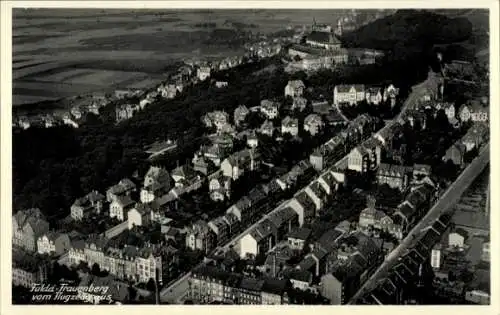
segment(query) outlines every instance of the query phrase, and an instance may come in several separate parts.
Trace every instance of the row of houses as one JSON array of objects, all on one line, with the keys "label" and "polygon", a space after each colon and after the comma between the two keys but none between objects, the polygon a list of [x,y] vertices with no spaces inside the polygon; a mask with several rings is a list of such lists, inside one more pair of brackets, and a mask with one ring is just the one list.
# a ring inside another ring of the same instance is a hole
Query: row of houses
[{"label": "row of houses", "polygon": [[88,114],[99,115],[102,108],[110,104],[112,100],[112,97],[97,93],[89,95],[85,95],[68,99],[72,104],[70,111],[56,112],[49,114],[43,114],[32,116],[21,116],[13,115],[13,119],[12,126],[20,128],[25,130],[31,127],[35,127],[50,128],[62,125],[68,125],[78,129],[80,121]]},{"label": "row of houses", "polygon": [[190,278],[190,297],[194,299],[205,303],[216,302],[221,302],[231,304],[254,305],[275,305],[288,304],[288,294],[289,284],[286,280],[273,278],[259,279],[246,277],[240,274],[222,270],[214,266],[202,265],[192,271]]},{"label": "row of houses", "polygon": [[[299,180],[306,182],[315,175],[314,164],[308,161],[301,161],[287,173],[273,180],[267,185],[260,185],[250,191],[248,195],[242,198],[229,208],[224,216],[216,218],[210,222],[206,223],[202,221],[195,224],[187,234],[186,241],[189,248],[202,250],[208,252],[218,244],[222,244],[238,231],[241,226],[246,225],[259,217],[263,209],[267,207],[270,196],[280,191],[286,191],[295,186]],[[296,219],[300,225],[304,224],[305,220],[316,215],[316,207],[322,208],[320,197],[314,196],[314,200],[310,201],[310,195],[314,195],[313,190],[319,191],[320,196],[324,193],[331,194],[345,180],[342,172],[335,170],[328,170],[307,188],[296,195],[298,199],[294,198],[288,202],[289,207],[281,206],[280,210],[273,214],[274,221],[274,230],[280,229],[287,224],[290,229],[294,225],[289,223]],[[375,124],[371,117],[364,115],[353,121],[345,133],[341,137],[352,145],[368,136]],[[261,234],[259,242],[248,240],[253,244],[244,247],[241,251],[242,256],[249,254],[257,255],[259,251],[256,244],[272,235],[277,240],[276,234],[269,233],[273,227],[272,225],[267,225],[271,228]],[[238,174],[234,170],[234,163],[230,163],[230,158],[223,172],[226,178]],[[224,181],[217,180],[213,187],[215,191],[226,185]],[[353,137],[357,132],[364,133],[364,137]],[[293,212],[297,216],[295,219]],[[310,208],[311,204],[314,209]]]},{"label": "row of houses", "polygon": [[443,161],[450,161],[454,164],[461,167],[465,164],[465,157],[466,153],[471,151],[475,149],[478,150],[482,147],[482,145],[488,142],[489,138],[489,126],[482,122],[478,122],[473,124],[473,125],[463,137],[455,142],[446,152],[445,156],[443,156]]},{"label": "row of houses", "polygon": [[[329,200],[339,187],[345,185],[345,171],[335,165],[323,171],[320,176],[313,180],[304,188],[298,191],[293,198],[284,203],[270,215],[265,217],[254,229],[240,240],[240,255],[243,257],[255,257],[260,254],[264,254],[278,243],[287,233],[291,232],[294,227],[301,227],[307,222],[319,215],[323,209],[327,206]],[[353,122],[350,129],[355,130],[362,129],[369,124],[371,120],[368,116],[364,116]],[[362,141],[362,138],[350,139],[351,146]],[[348,133],[343,136],[347,139]]]},{"label": "row of houses", "polygon": [[370,104],[377,105],[387,101],[391,101],[391,106],[395,106],[397,97],[400,89],[391,84],[383,88],[381,87],[367,87],[363,84],[353,84],[351,85],[337,85],[334,87],[333,100],[334,105],[339,105],[344,104],[355,105],[360,102],[365,101]]}]

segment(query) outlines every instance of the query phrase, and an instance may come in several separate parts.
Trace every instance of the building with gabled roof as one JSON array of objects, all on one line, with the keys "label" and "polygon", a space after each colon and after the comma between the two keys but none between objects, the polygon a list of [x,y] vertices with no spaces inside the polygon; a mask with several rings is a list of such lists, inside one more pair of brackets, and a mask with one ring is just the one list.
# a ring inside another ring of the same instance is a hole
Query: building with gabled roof
[{"label": "building with gabled roof", "polygon": [[103,203],[105,199],[105,196],[96,191],[93,191],[85,196],[76,200],[71,207],[71,217],[75,220],[81,220],[86,217],[94,213],[100,213],[103,207]]},{"label": "building with gabled roof", "polygon": [[334,88],[333,102],[335,106],[345,103],[351,105],[355,105],[360,102],[366,99],[365,86],[362,84],[354,84],[350,85],[336,85]]},{"label": "building with gabled roof", "polygon": [[293,98],[298,97],[302,97],[304,93],[305,87],[304,82],[301,80],[290,80],[292,81],[288,81],[288,83],[285,88],[284,93],[285,97],[289,96]]}]

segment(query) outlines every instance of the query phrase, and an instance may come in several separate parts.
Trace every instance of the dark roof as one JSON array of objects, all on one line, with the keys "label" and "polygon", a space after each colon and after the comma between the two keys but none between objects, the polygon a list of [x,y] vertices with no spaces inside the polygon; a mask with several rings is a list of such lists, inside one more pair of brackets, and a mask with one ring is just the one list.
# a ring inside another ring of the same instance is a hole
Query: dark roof
[{"label": "dark roof", "polygon": [[242,281],[243,277],[242,275],[234,273],[224,271],[213,266],[202,265],[192,270],[192,274],[195,276],[211,277],[210,278],[219,280],[229,286],[235,287],[239,285],[240,281]]},{"label": "dark roof", "polygon": [[288,284],[287,280],[283,279],[279,279],[270,278],[266,279],[265,279],[261,289],[263,292],[275,294],[279,295],[283,295],[285,292],[287,288]]},{"label": "dark roof", "polygon": [[336,44],[340,44],[341,42],[340,41],[333,33],[325,32],[312,31],[307,37],[307,40],[313,41],[321,43]]},{"label": "dark roof", "polygon": [[310,271],[306,270],[292,269],[294,270],[291,270],[288,276],[291,280],[295,280],[310,283],[312,280],[312,274]]},{"label": "dark roof", "polygon": [[278,228],[282,226],[282,224],[291,220],[295,217],[297,217],[297,213],[290,207],[286,207],[286,208],[281,209],[269,215],[268,219]]},{"label": "dark roof", "polygon": [[339,93],[347,93],[353,87],[358,92],[362,92],[365,90],[365,86],[361,84],[352,84],[350,85],[336,85],[335,87]]},{"label": "dark roof", "polygon": [[310,211],[314,211],[316,208],[315,204],[307,194],[306,192],[302,190],[302,191],[295,196],[295,198],[304,208],[305,209]]},{"label": "dark roof", "polygon": [[249,278],[244,278],[240,283],[239,287],[242,289],[244,289],[257,292],[261,292],[264,285],[264,281],[262,280],[253,279]]},{"label": "dark roof", "polygon": [[307,240],[311,234],[312,231],[310,229],[306,228],[299,228],[291,231],[288,235],[289,238],[294,238],[303,240]]},{"label": "dark roof", "polygon": [[335,229],[331,229],[326,232],[322,235],[318,241],[318,242],[321,246],[325,248],[330,248],[341,236],[342,234],[343,233]]},{"label": "dark roof", "polygon": [[411,207],[408,203],[402,203],[398,208],[398,212],[402,214],[402,215],[408,219],[415,213],[415,209]]}]

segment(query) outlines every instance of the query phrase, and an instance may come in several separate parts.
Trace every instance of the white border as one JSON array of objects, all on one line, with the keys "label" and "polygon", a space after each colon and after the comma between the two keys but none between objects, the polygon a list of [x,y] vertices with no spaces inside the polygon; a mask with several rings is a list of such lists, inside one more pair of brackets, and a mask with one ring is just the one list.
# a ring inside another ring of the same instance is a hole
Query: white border
[{"label": "white border", "polygon": [[[498,94],[499,80],[499,2],[494,0],[486,0],[466,1],[462,0],[446,1],[401,1],[397,0],[383,1],[223,1],[216,2],[208,1],[55,1],[9,1],[1,0],[1,64],[0,135],[2,152],[0,173],[1,229],[1,294],[0,298],[1,314],[68,314],[86,314],[90,312],[104,313],[117,310],[117,306],[11,306],[11,218],[12,208],[11,139],[12,61],[11,13],[12,8],[32,7],[59,8],[113,8],[148,9],[203,8],[220,9],[224,8],[309,9],[382,8],[490,8],[490,57],[491,99],[490,104],[492,161],[497,161],[499,140],[499,98]],[[491,171],[491,253],[491,276],[492,282],[490,306],[387,306],[383,308],[372,306],[284,306],[276,307],[254,306],[181,306],[167,305],[159,307],[147,305],[133,306],[120,306],[120,311],[131,314],[145,311],[151,314],[169,313],[174,314],[209,311],[213,314],[233,314],[237,312],[248,314],[286,312],[292,314],[304,312],[347,314],[393,314],[449,313],[454,315],[465,314],[499,314],[500,292],[499,287],[500,275],[498,266],[500,262],[499,238],[500,216],[497,210],[499,202],[495,192],[499,191],[499,169],[495,163],[490,163]]]}]

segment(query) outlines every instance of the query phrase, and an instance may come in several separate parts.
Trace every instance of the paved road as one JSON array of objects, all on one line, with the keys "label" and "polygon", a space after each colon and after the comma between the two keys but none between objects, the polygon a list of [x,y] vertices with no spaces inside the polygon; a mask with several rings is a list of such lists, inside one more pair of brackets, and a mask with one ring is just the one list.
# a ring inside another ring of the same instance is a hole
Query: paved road
[{"label": "paved road", "polygon": [[464,171],[460,175],[456,180],[444,193],[434,206],[428,212],[420,222],[413,228],[405,239],[403,239],[398,247],[394,249],[386,259],[351,299],[348,304],[353,304],[367,293],[371,291],[376,287],[378,280],[383,279],[388,273],[393,266],[397,263],[399,258],[410,248],[415,245],[424,234],[422,230],[430,226],[443,214],[452,208],[475,179],[484,169],[488,165],[489,161],[490,148],[488,144]]}]

